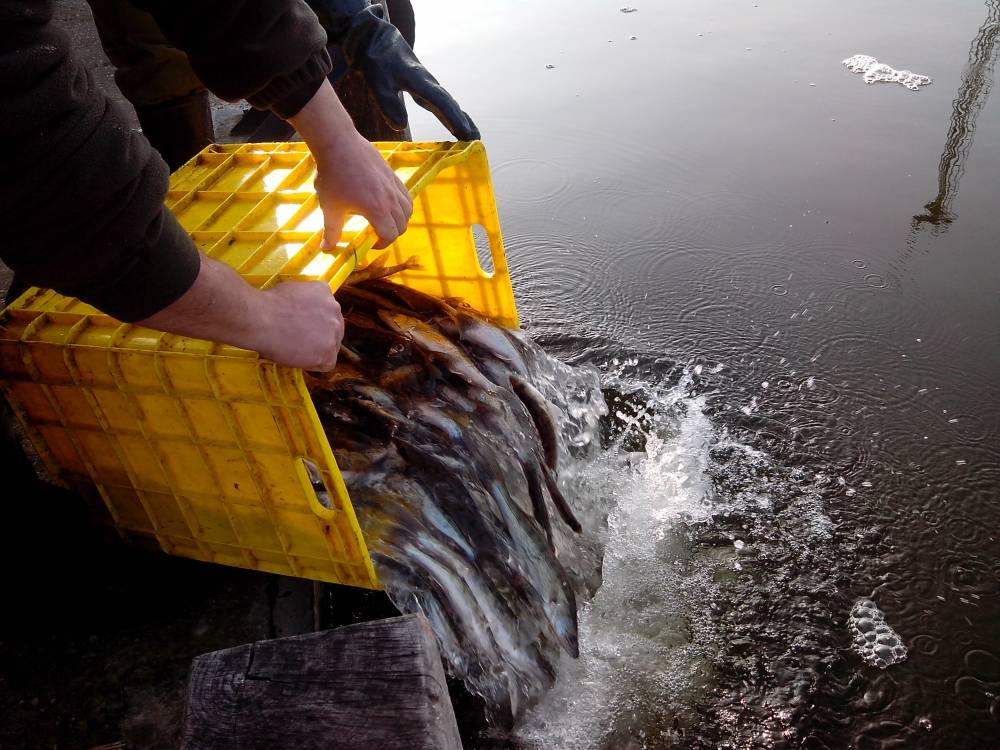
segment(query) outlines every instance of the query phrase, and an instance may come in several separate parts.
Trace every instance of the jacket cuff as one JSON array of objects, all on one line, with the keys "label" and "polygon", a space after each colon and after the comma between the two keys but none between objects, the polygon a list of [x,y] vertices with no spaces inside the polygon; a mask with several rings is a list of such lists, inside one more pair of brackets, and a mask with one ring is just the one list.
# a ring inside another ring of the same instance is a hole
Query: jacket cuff
[{"label": "jacket cuff", "polygon": [[274,79],[265,87],[248,98],[249,103],[259,109],[267,109],[286,120],[296,115],[313,96],[322,84],[332,67],[330,56],[326,49],[322,48],[294,72]]},{"label": "jacket cuff", "polygon": [[170,211],[163,209],[158,220],[151,224],[146,236],[147,244],[131,257],[129,267],[109,284],[88,294],[80,294],[81,299],[123,322],[135,322],[149,317],[175,302],[189,290],[197,278],[201,263],[200,254],[191,239]]}]

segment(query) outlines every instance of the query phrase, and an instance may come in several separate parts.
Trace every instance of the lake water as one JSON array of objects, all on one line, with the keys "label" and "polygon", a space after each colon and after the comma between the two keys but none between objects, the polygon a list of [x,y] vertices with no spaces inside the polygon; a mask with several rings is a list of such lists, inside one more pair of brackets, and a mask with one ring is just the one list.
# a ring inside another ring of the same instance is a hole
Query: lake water
[{"label": "lake water", "polygon": [[[663,747],[1000,747],[1000,248],[1000,102],[990,94],[1000,37],[1000,2],[656,2],[438,3],[417,1],[417,53],[478,122],[488,149],[521,315],[533,336],[566,360],[600,367],[614,417],[603,456],[580,470],[594,500],[610,507],[604,586],[581,614],[581,659],[562,665],[557,687],[508,742],[544,748]],[[893,83],[867,84],[841,62],[858,53],[933,79],[917,92]],[[887,661],[855,644],[884,622]],[[415,139],[446,137],[430,116],[413,112]]]}]

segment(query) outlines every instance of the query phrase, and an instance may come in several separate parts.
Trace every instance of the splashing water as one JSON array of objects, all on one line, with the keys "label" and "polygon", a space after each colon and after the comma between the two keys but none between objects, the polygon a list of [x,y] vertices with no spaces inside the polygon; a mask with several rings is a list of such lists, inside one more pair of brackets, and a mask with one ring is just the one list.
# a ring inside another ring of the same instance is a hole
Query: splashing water
[{"label": "splashing water", "polygon": [[[595,369],[560,363],[523,335],[469,328],[456,309],[434,321],[459,349],[395,333],[378,328],[379,316],[365,312],[363,295],[347,306],[347,342],[361,351],[355,374],[345,369],[313,396],[335,450],[386,592],[403,612],[423,612],[431,622],[450,672],[486,701],[499,732],[516,724],[512,741],[528,747],[604,748],[673,746],[752,748],[802,738],[819,714],[813,696],[830,687],[830,665],[844,645],[844,602],[838,588],[851,575],[842,562],[848,557],[825,510],[825,495],[842,491],[832,473],[779,458],[753,425],[766,421],[756,392],[737,397],[728,367],[628,360],[600,378]],[[565,523],[543,523],[528,486],[532,467],[545,467],[535,425],[511,389],[511,369],[537,389],[555,423],[558,485],[583,529],[576,534]]]},{"label": "splashing water", "polygon": [[930,77],[907,70],[898,70],[869,55],[855,55],[841,61],[852,72],[863,74],[863,79],[866,84],[873,84],[879,82],[896,82],[916,92],[922,86],[930,84],[932,81]]},{"label": "splashing water", "polygon": [[[724,368],[696,365],[659,385],[622,375],[627,366],[606,378],[605,386],[615,419],[614,438],[585,468],[588,492],[611,498],[602,587],[580,610],[580,659],[559,661],[556,683],[518,728],[518,738],[526,747],[588,749],[682,747],[766,747],[795,737],[812,707],[809,696],[823,684],[824,666],[839,647],[836,624],[825,601],[838,597],[828,578],[838,575],[838,552],[822,499],[829,478],[786,466],[727,427],[718,414],[719,389],[712,384]],[[739,415],[744,404],[730,404]]]},{"label": "splashing water", "polygon": [[589,465],[590,487],[613,497],[615,504],[609,518],[602,588],[582,609],[580,624],[581,655],[579,661],[564,659],[559,666],[559,680],[520,729],[521,739],[530,747],[627,747],[637,738],[656,741],[675,736],[678,716],[692,722],[691,706],[696,705],[711,673],[710,656],[718,640],[709,616],[700,605],[712,595],[713,583],[708,569],[694,565],[683,532],[684,524],[706,520],[710,514],[706,468],[713,429],[698,399],[687,399],[682,384],[662,395],[645,434],[643,452],[621,452],[623,433],[615,446]]}]

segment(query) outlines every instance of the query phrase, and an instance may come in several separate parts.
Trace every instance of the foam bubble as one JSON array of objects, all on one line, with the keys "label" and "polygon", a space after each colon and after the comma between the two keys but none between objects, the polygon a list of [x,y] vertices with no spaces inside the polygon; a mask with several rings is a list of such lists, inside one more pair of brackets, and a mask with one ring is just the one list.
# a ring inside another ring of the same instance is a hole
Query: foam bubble
[{"label": "foam bubble", "polygon": [[930,77],[907,70],[897,70],[886,64],[882,63],[873,56],[859,54],[850,57],[842,61],[850,71],[862,74],[865,83],[870,84],[878,82],[894,82],[899,83],[914,91],[918,90],[922,86],[932,82]]},{"label": "foam bubble", "polygon": [[851,610],[848,620],[848,627],[853,637],[853,648],[867,664],[883,669],[905,660],[907,656],[907,649],[898,635],[886,622],[884,615],[872,599],[857,599]]}]

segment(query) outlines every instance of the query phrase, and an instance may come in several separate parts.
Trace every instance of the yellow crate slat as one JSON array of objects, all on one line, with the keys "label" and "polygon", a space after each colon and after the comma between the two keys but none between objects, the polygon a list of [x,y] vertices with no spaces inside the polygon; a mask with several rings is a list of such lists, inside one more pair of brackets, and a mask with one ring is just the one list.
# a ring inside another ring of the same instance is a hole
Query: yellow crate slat
[{"label": "yellow crate slat", "polygon": [[[0,387],[51,474],[81,492],[94,512],[132,542],[184,557],[355,586],[380,588],[354,510],[300,370],[278,366],[253,352],[121,323],[78,300],[32,287],[0,314]],[[372,251],[375,234],[362,217],[350,217],[333,252],[320,249],[323,221],[313,188],[315,165],[304,143],[211,145],[172,175],[166,202],[203,252],[233,267],[258,289],[289,279],[322,279],[336,290],[356,266],[385,251],[391,265],[416,256],[420,267],[401,273],[393,280],[440,297],[459,297],[506,327],[519,325],[485,153],[482,143],[375,143],[415,200],[408,231],[384,251]],[[478,227],[485,241],[493,270],[481,268],[475,236]]]}]

